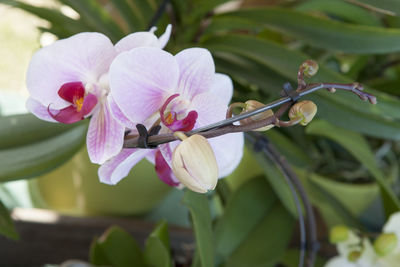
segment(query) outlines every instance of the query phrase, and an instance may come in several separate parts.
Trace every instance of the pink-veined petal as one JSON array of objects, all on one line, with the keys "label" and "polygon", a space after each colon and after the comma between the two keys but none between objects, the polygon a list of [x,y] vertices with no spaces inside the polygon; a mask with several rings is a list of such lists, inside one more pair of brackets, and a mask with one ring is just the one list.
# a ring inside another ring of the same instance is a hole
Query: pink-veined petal
[{"label": "pink-veined petal", "polygon": [[90,121],[87,137],[86,139],[89,157],[93,163],[102,164],[107,160],[119,153],[121,151],[123,144],[125,128],[124,126],[118,123],[118,121],[113,118],[109,110],[109,107],[106,101],[106,103],[100,105],[96,111],[93,114]]},{"label": "pink-veined petal", "polygon": [[111,95],[110,94],[107,98],[108,104],[109,102],[110,111],[112,115],[120,124],[125,126],[127,128],[132,129],[136,129],[136,123],[131,122],[126,116],[120,109],[113,99]]},{"label": "pink-veined petal", "polygon": [[34,54],[28,68],[27,75],[27,87],[32,97],[47,107],[51,104],[53,109],[63,109],[71,104],[64,100],[57,94],[62,85],[69,82],[75,82],[80,81],[84,84],[89,83],[95,83],[101,75],[107,72],[110,65],[116,54],[114,47],[110,40],[105,35],[98,33],[80,33],[69,38],[57,41],[51,45],[44,47]]},{"label": "pink-veined petal", "polygon": [[[58,122],[52,118],[48,111],[48,107],[47,107],[43,105],[38,101],[30,97],[27,101],[26,104],[26,108],[33,114],[37,117],[43,120],[45,120],[51,122]],[[58,110],[55,110],[50,108],[50,112],[54,114],[58,112]]]},{"label": "pink-veined petal", "polygon": [[211,92],[200,94],[194,97],[188,110],[194,110],[198,113],[198,117],[196,122],[195,129],[201,127],[208,125],[208,124],[223,120],[226,118],[227,104],[223,103],[221,99],[217,97]]},{"label": "pink-veined petal", "polygon": [[110,79],[110,93],[116,103],[121,110],[131,122],[142,122],[159,110],[168,94],[176,89],[179,75],[179,68],[174,57],[170,54],[157,48],[147,47],[141,47],[127,52],[121,53],[113,62],[111,66],[109,75]]},{"label": "pink-veined petal", "polygon": [[162,155],[164,159],[167,163],[170,168],[172,168],[172,160],[173,152],[178,145],[179,145],[180,141],[175,141],[168,143],[159,145],[158,148]]},{"label": "pink-veined petal", "polygon": [[139,149],[123,149],[120,153],[106,162],[99,168],[98,173],[101,182],[107,184],[114,185],[127,176],[134,165],[135,165],[147,155],[151,150]]},{"label": "pink-veined petal", "polygon": [[180,184],[173,173],[172,170],[164,158],[159,150],[157,150],[155,154],[155,169],[159,178],[165,183],[170,186],[177,186]]},{"label": "pink-veined petal", "polygon": [[230,102],[232,98],[233,94],[233,84],[231,79],[228,75],[217,73],[216,73],[214,77],[214,80],[211,86],[210,92],[211,92],[216,95],[221,99],[224,104],[228,105]]},{"label": "pink-veined petal", "polygon": [[232,133],[221,136],[213,138],[209,138],[208,140],[214,152],[217,161],[219,173],[219,178],[223,178],[230,174],[236,169],[239,164],[241,160],[243,155],[244,141],[244,137],[243,133]]},{"label": "pink-veined petal", "polygon": [[[208,139],[212,147],[215,154],[218,165],[220,178],[229,175],[238,165],[243,155],[244,138],[242,133],[232,133],[234,134],[229,134],[218,137]],[[198,113],[198,117],[195,128],[201,127],[209,124],[215,122],[225,119],[227,107],[218,97],[217,99],[213,93],[204,93],[197,96],[193,100],[190,109],[196,110]]]},{"label": "pink-veined petal", "polygon": [[215,70],[214,62],[212,57],[209,51],[205,49],[201,48],[190,48],[182,51],[175,56],[176,59],[179,65],[180,73],[178,89],[178,93],[183,97],[190,100],[195,96],[204,92],[208,92],[209,91],[214,80]]},{"label": "pink-veined petal", "polygon": [[166,29],[164,33],[160,36],[158,40],[159,44],[159,46],[161,49],[165,47],[168,42],[169,41],[172,29],[172,25],[170,24],[169,24]]}]

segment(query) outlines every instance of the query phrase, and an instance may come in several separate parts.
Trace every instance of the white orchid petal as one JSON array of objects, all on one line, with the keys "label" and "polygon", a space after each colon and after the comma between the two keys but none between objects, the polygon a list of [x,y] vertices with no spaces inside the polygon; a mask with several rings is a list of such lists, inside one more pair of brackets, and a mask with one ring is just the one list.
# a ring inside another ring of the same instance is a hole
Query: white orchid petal
[{"label": "white orchid petal", "polygon": [[64,83],[81,81],[83,84],[90,83],[95,83],[103,74],[107,72],[110,65],[115,56],[115,50],[113,45],[109,39],[104,35],[99,33],[80,33],[69,38],[57,41],[51,45],[43,48],[36,52],[29,65],[27,73],[27,87],[32,97],[46,107],[50,105],[55,109],[63,109],[71,104],[59,97],[58,92],[60,88]]}]

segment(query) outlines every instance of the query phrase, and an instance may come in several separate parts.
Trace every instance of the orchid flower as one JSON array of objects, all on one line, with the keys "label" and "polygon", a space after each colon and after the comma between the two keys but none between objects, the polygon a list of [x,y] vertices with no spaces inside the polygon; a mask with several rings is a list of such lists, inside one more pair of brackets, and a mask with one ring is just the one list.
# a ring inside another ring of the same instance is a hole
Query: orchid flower
[{"label": "orchid flower", "polygon": [[[383,227],[383,232],[374,242],[373,247],[370,241],[366,238],[360,239],[353,231],[348,230],[349,234],[347,238],[337,243],[337,248],[339,255],[331,259],[326,263],[325,267],[389,267],[398,266],[400,259],[400,212],[393,213],[387,222]],[[358,250],[358,255],[352,259],[351,253]]]},{"label": "orchid flower", "polygon": [[[153,125],[160,123],[162,133],[169,133],[179,131],[188,131],[225,119],[227,108],[232,96],[233,90],[232,82],[228,76],[216,73],[214,63],[211,55],[206,49],[198,48],[186,49],[174,56],[162,50],[149,47],[142,47],[121,54],[115,59],[110,68],[110,105],[112,113],[119,122],[132,130],[131,134],[135,136],[137,132],[134,127],[138,123],[144,124],[148,129]],[[155,165],[156,172],[162,181],[171,186],[180,186],[179,182],[172,172],[172,153],[180,141],[175,141],[170,143],[159,145],[157,149],[123,149],[122,152],[102,165],[99,170],[99,177],[102,182],[108,184],[116,184],[127,175],[133,166],[145,157]],[[236,168],[240,161],[243,153],[244,138],[242,133],[236,133],[208,139],[217,161],[219,178],[227,176]]]},{"label": "orchid flower", "polygon": [[110,107],[107,100],[109,95],[108,71],[112,62],[117,55],[125,51],[144,46],[155,47],[159,49],[164,47],[168,41],[171,31],[171,26],[168,26],[165,33],[158,39],[154,34],[155,28],[147,32],[139,32],[131,34],[122,39],[114,46],[108,37],[100,33],[79,33],[69,38],[57,41],[51,45],[45,47],[36,52],[31,61],[27,73],[27,86],[30,96],[26,104],[29,111],[41,119],[53,122],[68,123],[74,123],[91,116],[87,137],[87,146],[90,159],[93,163],[101,164],[119,152],[122,148],[125,126],[121,124],[111,116]]}]

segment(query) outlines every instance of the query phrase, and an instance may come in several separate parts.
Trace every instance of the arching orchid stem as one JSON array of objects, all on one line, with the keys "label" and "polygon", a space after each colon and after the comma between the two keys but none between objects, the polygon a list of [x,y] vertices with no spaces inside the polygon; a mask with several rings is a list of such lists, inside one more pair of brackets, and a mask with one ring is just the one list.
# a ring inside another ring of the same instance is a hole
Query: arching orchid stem
[{"label": "arching orchid stem", "polygon": [[[185,135],[190,136],[196,134],[202,135],[206,138],[211,138],[219,136],[230,133],[241,132],[247,132],[256,129],[260,128],[267,125],[274,124],[277,118],[280,118],[288,109],[291,105],[291,103],[286,103],[282,105],[274,115],[265,119],[256,121],[243,125],[229,125],[216,129],[210,130],[205,132],[201,132],[197,133],[193,131],[189,132],[185,132]],[[153,136],[149,136],[148,141],[148,145],[153,146],[179,140],[172,132],[168,134],[161,134]],[[138,147],[138,137],[134,137],[129,139],[125,139],[124,146],[126,148],[134,148]]]},{"label": "arching orchid stem", "polygon": [[[211,124],[204,127],[198,128],[189,132],[185,132],[186,135],[190,136],[197,133],[207,138],[211,138],[230,133],[239,132],[248,132],[271,124],[275,124],[276,120],[280,118],[285,111],[291,106],[291,97],[283,97],[258,109],[252,110],[216,123]],[[315,83],[307,85],[303,90],[297,91],[301,97],[321,89],[326,89],[330,91],[334,91],[333,89],[343,90],[351,92],[357,95],[361,99],[365,101],[368,100],[372,105],[377,103],[376,97],[363,91],[363,87],[358,83],[343,84],[337,83]],[[275,115],[262,120],[253,121],[244,125],[233,125],[233,123],[264,112],[277,106],[281,106],[279,110],[275,114]],[[161,134],[154,136],[150,136],[148,139],[149,145],[154,146],[170,142],[177,140],[178,138],[171,133],[169,134]],[[125,139],[124,146],[126,148],[134,148],[138,147],[138,137],[130,137]]]},{"label": "arching orchid stem", "polygon": [[288,127],[293,126],[300,123],[300,122],[304,119],[300,117],[299,118],[291,119],[290,121],[286,121],[276,120],[278,121],[274,124],[280,127]]},{"label": "arching orchid stem", "polygon": [[242,102],[236,102],[231,104],[230,104],[227,111],[226,116],[226,118],[230,118],[232,117],[234,113],[233,112],[234,108],[238,108],[238,107],[243,109],[244,107],[245,109],[246,104]]}]

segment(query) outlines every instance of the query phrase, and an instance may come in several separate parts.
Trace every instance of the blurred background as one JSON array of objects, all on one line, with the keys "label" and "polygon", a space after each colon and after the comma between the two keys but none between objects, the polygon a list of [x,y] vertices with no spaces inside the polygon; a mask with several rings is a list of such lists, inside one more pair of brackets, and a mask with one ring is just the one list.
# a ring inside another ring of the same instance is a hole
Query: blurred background
[{"label": "blurred background", "polygon": [[[320,71],[312,78],[311,82],[359,82],[365,85],[367,91],[377,96],[378,104],[373,106],[348,93],[338,92],[334,94],[322,91],[306,97],[318,105],[317,119],[306,127],[295,126],[288,129],[274,129],[264,133],[286,158],[301,180],[317,212],[321,243],[327,243],[329,227],[339,224],[345,224],[367,232],[378,232],[390,214],[400,209],[399,195],[400,117],[400,16],[400,5],[397,1],[361,0],[284,0],[280,1],[260,0],[226,1],[173,0],[169,1],[151,0],[20,1],[0,0],[0,181],[0,199],[7,208],[32,207],[50,209],[66,215],[84,216],[101,215],[133,216],[142,220],[155,222],[164,217],[170,224],[186,227],[190,225],[187,208],[181,204],[182,191],[169,188],[158,179],[150,163],[143,161],[118,185],[112,187],[98,183],[97,167],[89,162],[84,143],[86,124],[67,127],[41,122],[32,115],[16,115],[26,113],[25,104],[28,94],[25,84],[25,73],[31,57],[39,48],[82,31],[95,31],[105,33],[114,43],[130,32],[148,30],[160,6],[167,5],[156,21],[158,36],[163,33],[167,24],[173,24],[173,34],[165,50],[175,53],[187,47],[198,46],[208,48],[213,54],[217,70],[232,77],[235,88],[234,101],[253,99],[266,103],[278,98],[283,84],[289,81],[295,85],[298,66],[306,59],[313,59],[319,63]],[[242,163],[234,173],[219,183],[217,193],[209,196],[211,209],[215,223],[226,215],[226,201],[255,179],[262,177],[268,192],[277,202],[273,206],[282,211],[278,217],[293,224],[284,226],[272,224],[285,242],[276,247],[274,262],[283,262],[283,255],[296,254],[296,218],[293,201],[278,169],[273,163],[259,156],[248,145]],[[230,251],[238,256],[225,255],[231,267],[233,262],[248,263],[257,258],[243,247],[259,244],[248,240],[242,240]],[[256,221],[272,217],[275,211],[267,210]],[[53,153],[53,159],[35,156],[46,147],[42,154]],[[334,254],[323,250],[321,262]],[[69,140],[69,148],[59,145],[60,140]],[[256,231],[252,225],[248,232]]]}]

